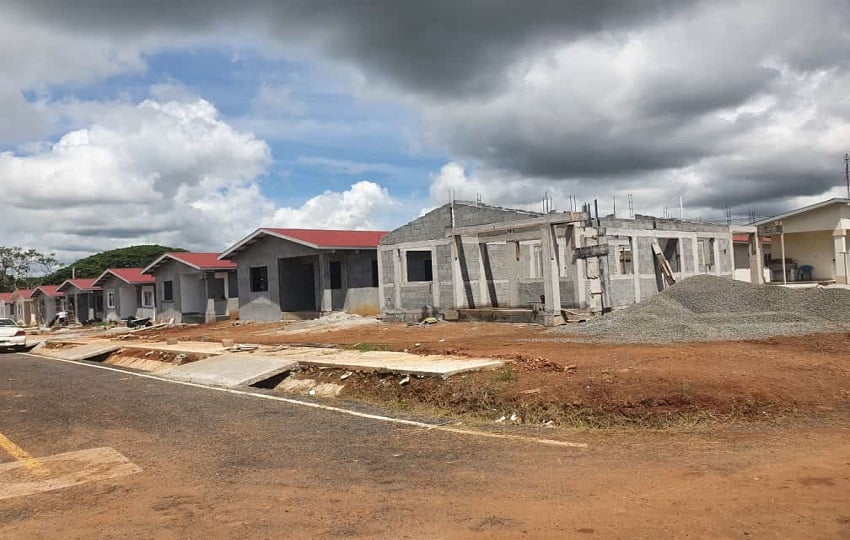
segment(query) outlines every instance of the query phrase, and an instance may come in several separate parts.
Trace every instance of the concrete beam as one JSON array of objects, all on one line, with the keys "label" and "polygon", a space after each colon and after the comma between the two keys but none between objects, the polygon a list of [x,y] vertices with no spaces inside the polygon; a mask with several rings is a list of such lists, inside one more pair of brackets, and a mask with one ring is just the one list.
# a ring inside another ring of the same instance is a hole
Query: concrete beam
[{"label": "concrete beam", "polygon": [[587,213],[577,212],[566,212],[562,213],[551,214],[535,218],[510,221],[484,225],[455,228],[450,229],[447,233],[447,236],[456,236],[460,235],[475,236],[480,234],[504,231],[513,231],[519,229],[525,229],[550,225],[586,221],[588,217]]}]

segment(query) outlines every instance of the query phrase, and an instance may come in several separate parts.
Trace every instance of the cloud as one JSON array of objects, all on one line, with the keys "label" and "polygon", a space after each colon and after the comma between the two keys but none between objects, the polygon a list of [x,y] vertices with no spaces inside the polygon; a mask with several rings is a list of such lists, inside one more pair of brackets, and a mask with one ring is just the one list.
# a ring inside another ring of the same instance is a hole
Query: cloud
[{"label": "cloud", "polygon": [[18,155],[11,152],[0,153],[0,196],[5,204],[0,234],[16,243],[48,249],[69,245],[93,251],[135,242],[160,242],[188,248],[220,246],[255,224],[258,216],[271,215],[274,206],[261,194],[257,181],[271,161],[268,146],[248,133],[239,133],[219,119],[214,106],[202,100],[184,103],[147,100],[134,107],[121,106],[90,126],[67,133],[56,143],[36,153]]},{"label": "cloud", "polygon": [[299,208],[288,207],[277,209],[269,224],[273,226],[332,229],[379,229],[388,227],[387,213],[392,211],[400,205],[389,193],[387,189],[375,183],[363,180],[353,184],[349,190],[342,192],[327,191],[308,200]]},{"label": "cloud", "polygon": [[[476,191],[530,204],[542,187],[561,193],[595,194],[603,199],[622,188],[643,194],[655,208],[682,196],[706,210],[732,204],[770,210],[804,198],[824,195],[841,182],[841,162],[850,128],[850,104],[845,96],[850,76],[850,9],[843,0],[684,2],[680,1],[536,2],[533,9],[512,3],[469,0],[382,4],[261,0],[241,3],[219,0],[163,5],[147,2],[29,0],[8,3],[0,26],[0,42],[7,50],[26,51],[0,60],[0,75],[14,91],[0,96],[0,110],[18,111],[20,130],[6,133],[6,140],[28,140],[48,122],[37,105],[23,107],[20,93],[58,82],[101,79],[116,73],[144,69],[145,53],[168,47],[196,47],[200,43],[247,44],[271,55],[289,55],[321,64],[344,79],[351,75],[357,96],[391,98],[420,114],[425,141],[471,172]],[[271,86],[258,92],[255,108],[271,111],[265,122],[257,115],[239,128],[287,142],[325,136],[339,147],[385,128],[383,124],[353,128],[344,122],[303,116],[302,104],[282,87]]]}]

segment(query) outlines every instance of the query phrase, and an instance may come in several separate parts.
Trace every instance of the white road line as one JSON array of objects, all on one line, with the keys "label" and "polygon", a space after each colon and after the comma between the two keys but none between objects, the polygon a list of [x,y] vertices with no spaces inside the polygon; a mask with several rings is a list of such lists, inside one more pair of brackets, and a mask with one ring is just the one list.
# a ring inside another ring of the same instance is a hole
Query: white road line
[{"label": "white road line", "polygon": [[106,370],[169,383],[258,398],[276,401],[323,410],[379,421],[463,435],[519,441],[554,446],[577,448],[586,448],[588,444],[573,442],[506,434],[491,433],[435,424],[366,413],[357,411],[289,398],[227,388],[218,387],[171,379],[149,374],[134,372],[107,366],[28,353],[19,353],[27,356],[73,364],[91,368]]}]

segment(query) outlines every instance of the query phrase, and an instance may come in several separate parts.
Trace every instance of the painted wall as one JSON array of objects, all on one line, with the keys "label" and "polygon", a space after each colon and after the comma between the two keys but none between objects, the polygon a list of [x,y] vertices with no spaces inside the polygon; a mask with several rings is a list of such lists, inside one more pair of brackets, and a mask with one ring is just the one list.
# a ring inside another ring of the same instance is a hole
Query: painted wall
[{"label": "painted wall", "polygon": [[[799,267],[803,265],[810,265],[814,267],[812,278],[816,280],[827,280],[834,279],[834,268],[833,239],[831,230],[818,232],[806,232],[790,234],[785,234],[784,243],[785,247],[784,251],[786,259],[792,259]],[[776,259],[781,259],[782,253],[780,235],[771,236],[773,255]]]}]

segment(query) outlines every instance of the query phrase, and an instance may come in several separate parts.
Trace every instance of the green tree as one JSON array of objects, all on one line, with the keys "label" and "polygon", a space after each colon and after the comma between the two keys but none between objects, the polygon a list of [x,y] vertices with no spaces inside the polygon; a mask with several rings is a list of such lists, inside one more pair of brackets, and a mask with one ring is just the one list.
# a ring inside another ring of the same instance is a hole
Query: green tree
[{"label": "green tree", "polygon": [[45,276],[42,283],[47,284],[59,284],[73,276],[80,278],[95,278],[108,268],[121,268],[144,267],[148,265],[164,253],[185,251],[184,249],[158,245],[139,245],[105,251],[76,261]]},{"label": "green tree", "polygon": [[39,279],[30,277],[33,272],[44,275],[49,273],[59,264],[54,253],[44,253],[34,249],[27,249],[20,247],[10,247],[0,246],[0,290],[7,291],[31,285],[33,281]]}]

